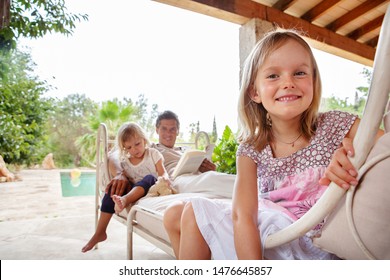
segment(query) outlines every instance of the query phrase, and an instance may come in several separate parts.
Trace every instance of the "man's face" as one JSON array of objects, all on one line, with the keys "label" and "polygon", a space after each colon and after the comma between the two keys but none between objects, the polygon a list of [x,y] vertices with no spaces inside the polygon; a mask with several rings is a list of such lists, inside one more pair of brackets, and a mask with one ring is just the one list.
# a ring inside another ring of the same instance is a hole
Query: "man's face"
[{"label": "man's face", "polygon": [[156,128],[156,132],[159,136],[159,143],[167,147],[171,148],[175,145],[177,134],[178,136],[178,129],[177,125],[176,120],[172,119],[165,119],[161,120],[160,125]]}]

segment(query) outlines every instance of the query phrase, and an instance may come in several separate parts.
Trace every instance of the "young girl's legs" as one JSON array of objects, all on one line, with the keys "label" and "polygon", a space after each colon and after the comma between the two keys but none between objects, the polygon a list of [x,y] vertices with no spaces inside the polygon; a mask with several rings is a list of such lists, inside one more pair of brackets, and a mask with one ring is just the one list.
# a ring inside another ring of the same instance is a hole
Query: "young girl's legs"
[{"label": "young girl's legs", "polygon": [[113,195],[112,198],[115,204],[115,213],[119,213],[125,208],[132,203],[137,201],[139,199],[145,195],[145,190],[143,187],[139,186],[134,186],[131,190],[130,192],[123,196]]},{"label": "young girl's legs", "polygon": [[184,207],[183,212],[181,219],[180,245],[179,248],[179,259],[189,259],[202,260],[211,259],[211,252],[198,227],[192,205],[189,201]]},{"label": "young girl's legs", "polygon": [[157,180],[153,175],[146,175],[142,180],[136,183],[135,184],[131,190],[131,191],[124,195],[123,196],[113,195],[112,198],[115,203],[115,213],[119,213],[130,204],[135,202],[142,197],[147,194],[151,186],[155,184]]}]

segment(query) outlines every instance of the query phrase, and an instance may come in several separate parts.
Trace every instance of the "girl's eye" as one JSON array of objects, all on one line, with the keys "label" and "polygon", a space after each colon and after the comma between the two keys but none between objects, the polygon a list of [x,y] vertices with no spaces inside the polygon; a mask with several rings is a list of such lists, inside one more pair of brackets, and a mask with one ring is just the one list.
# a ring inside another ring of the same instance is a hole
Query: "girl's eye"
[{"label": "girl's eye", "polygon": [[270,74],[272,75],[268,75],[267,78],[268,79],[275,79],[279,76],[276,74]]},{"label": "girl's eye", "polygon": [[306,72],[302,71],[299,71],[294,74],[297,76],[302,76],[306,75]]}]

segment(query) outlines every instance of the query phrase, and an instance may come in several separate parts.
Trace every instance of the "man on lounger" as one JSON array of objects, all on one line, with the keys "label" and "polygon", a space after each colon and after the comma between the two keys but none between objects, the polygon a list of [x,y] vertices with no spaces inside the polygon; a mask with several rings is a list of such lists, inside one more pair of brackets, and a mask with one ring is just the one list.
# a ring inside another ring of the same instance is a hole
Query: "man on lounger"
[{"label": "man on lounger", "polygon": [[[216,172],[216,168],[215,164],[205,158],[199,169],[200,174],[194,175],[181,175],[174,179],[173,186],[179,193],[184,192],[199,192],[206,193],[210,192],[231,199],[233,190],[235,175]],[[176,114],[170,111],[165,111],[159,115],[156,121],[156,131],[159,137],[159,143],[151,145],[161,152],[164,158],[164,165],[169,175],[171,176],[183,152],[182,147],[174,147],[176,142],[176,138],[179,132],[180,124],[179,120]],[[129,185],[128,180],[121,174],[122,170],[119,160],[114,154],[109,157],[109,163],[110,173],[115,175],[113,179],[105,190],[111,189],[111,195],[116,194],[121,196]]]},{"label": "man on lounger", "polygon": [[[232,194],[235,177],[234,175],[215,172],[216,168],[215,164],[206,159],[202,163],[199,169],[200,175],[184,175],[178,176],[174,181],[172,186],[180,192],[200,192],[204,193],[211,192],[219,195],[223,197],[231,198]],[[104,241],[107,237],[106,230],[110,220],[115,211],[114,210],[115,205],[111,198],[114,195],[123,195],[125,191],[130,189],[130,183],[126,176],[122,175],[122,169],[118,155],[118,153],[113,153],[109,155],[109,171],[114,176],[110,183],[106,187],[105,191],[112,196],[107,196],[106,208],[101,211],[96,231],[89,241],[84,246],[81,251],[85,253],[90,250],[98,243]],[[183,152],[180,147],[174,147],[179,130],[180,123],[176,114],[170,111],[166,111],[159,115],[156,121],[156,131],[159,137],[159,143],[151,145],[161,152],[164,158],[164,165],[169,175],[172,174]],[[171,223],[174,228],[181,224],[175,223]]]}]

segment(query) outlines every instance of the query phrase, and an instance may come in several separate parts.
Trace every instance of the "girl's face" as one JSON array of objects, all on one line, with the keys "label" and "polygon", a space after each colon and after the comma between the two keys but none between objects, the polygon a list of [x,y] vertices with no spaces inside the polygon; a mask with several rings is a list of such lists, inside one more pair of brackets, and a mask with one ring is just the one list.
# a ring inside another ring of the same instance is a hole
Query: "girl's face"
[{"label": "girl's face", "polygon": [[306,49],[297,42],[293,40],[289,40],[283,45],[271,53],[260,68],[256,76],[255,85],[256,92],[252,94],[252,99],[259,104],[261,102],[270,115],[273,122],[280,120],[285,121],[290,120],[299,116],[309,107],[313,99],[313,68],[309,54]]},{"label": "girl's face", "polygon": [[123,146],[125,151],[129,153],[132,158],[142,159],[144,155],[145,151],[145,141],[143,138],[135,137],[131,137],[131,138],[125,141],[124,140]]}]

